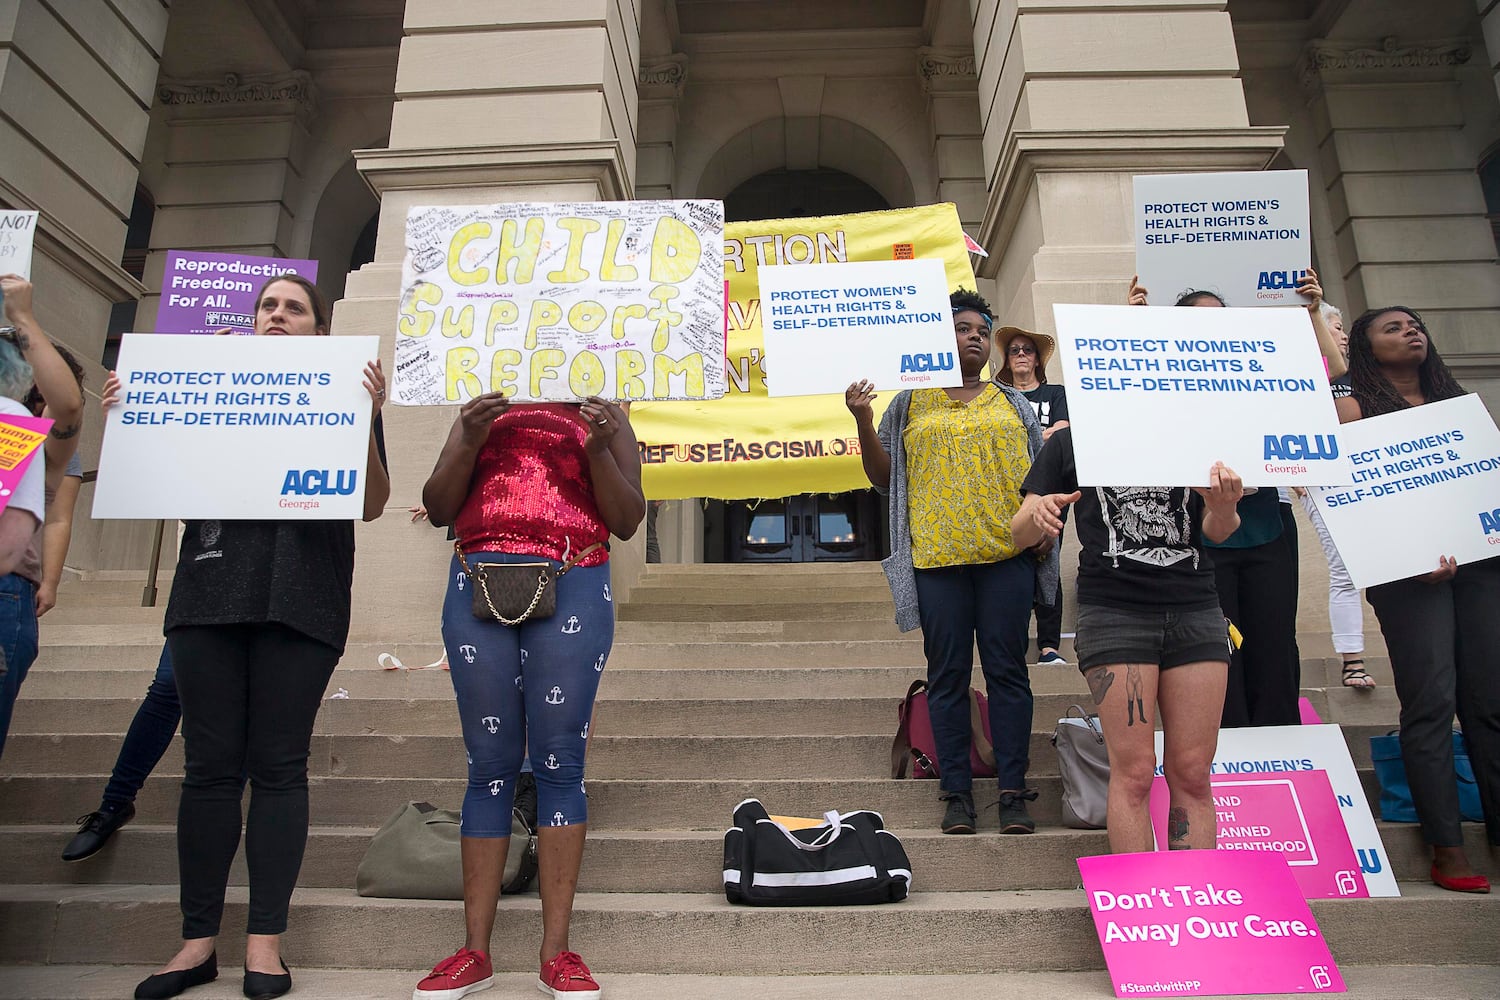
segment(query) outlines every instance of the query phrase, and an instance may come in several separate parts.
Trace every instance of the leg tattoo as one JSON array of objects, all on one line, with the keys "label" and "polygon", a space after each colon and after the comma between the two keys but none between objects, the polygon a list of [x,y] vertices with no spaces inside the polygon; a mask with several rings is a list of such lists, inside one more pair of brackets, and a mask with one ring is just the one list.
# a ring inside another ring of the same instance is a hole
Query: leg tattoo
[{"label": "leg tattoo", "polygon": [[1190,845],[1186,843],[1189,831],[1189,824],[1187,810],[1179,806],[1170,808],[1168,815],[1167,824],[1169,843],[1169,850],[1183,850],[1190,849]]},{"label": "leg tattoo", "polygon": [[1150,724],[1144,704],[1143,691],[1139,668],[1130,664],[1127,668],[1127,724],[1132,726],[1138,721],[1144,724]]},{"label": "leg tattoo", "polygon": [[1102,704],[1114,680],[1114,673],[1106,667],[1100,666],[1088,670],[1085,674],[1085,678],[1095,704],[1097,706]]}]

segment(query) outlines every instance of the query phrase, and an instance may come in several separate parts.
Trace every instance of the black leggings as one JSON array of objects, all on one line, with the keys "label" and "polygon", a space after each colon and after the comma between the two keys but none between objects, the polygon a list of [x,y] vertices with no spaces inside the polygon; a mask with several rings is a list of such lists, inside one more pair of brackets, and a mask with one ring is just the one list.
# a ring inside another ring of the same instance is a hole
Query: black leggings
[{"label": "black leggings", "polygon": [[252,789],[245,836],[250,888],[248,934],[280,934],[286,930],[289,903],[303,859],[309,822],[307,768],[312,728],[325,689],[340,655],[333,647],[276,624],[177,627],[167,637],[182,709],[182,729],[186,762],[178,819],[178,850],[184,939],[218,935],[229,871],[240,841],[242,791],[246,774]]}]

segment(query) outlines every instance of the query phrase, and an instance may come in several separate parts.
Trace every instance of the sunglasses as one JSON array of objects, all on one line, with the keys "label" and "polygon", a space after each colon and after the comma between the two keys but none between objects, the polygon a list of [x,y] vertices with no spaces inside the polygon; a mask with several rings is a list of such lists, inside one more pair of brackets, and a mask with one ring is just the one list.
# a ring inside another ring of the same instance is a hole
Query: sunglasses
[{"label": "sunglasses", "polygon": [[1024,356],[1029,355],[1034,356],[1038,353],[1035,348],[1029,345],[1014,345],[1007,352],[1009,356]]}]

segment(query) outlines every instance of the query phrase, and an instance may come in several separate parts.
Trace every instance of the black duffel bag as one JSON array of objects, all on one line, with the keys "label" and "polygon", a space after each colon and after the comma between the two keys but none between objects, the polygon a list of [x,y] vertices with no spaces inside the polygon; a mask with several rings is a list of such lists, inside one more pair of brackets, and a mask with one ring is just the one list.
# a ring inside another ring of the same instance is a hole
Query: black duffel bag
[{"label": "black duffel bag", "polygon": [[777,906],[816,905],[859,905],[899,901],[907,897],[911,880],[911,865],[899,838],[885,830],[879,812],[825,813],[822,824],[794,831],[772,819],[759,800],[752,798],[739,803],[734,812],[734,827],[725,833],[723,882],[730,903]]}]

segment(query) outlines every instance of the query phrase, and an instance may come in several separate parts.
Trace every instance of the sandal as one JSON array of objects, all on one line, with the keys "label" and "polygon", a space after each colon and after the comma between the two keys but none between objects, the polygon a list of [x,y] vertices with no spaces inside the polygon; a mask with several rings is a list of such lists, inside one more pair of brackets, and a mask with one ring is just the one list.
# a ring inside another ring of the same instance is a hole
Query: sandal
[{"label": "sandal", "polygon": [[1361,658],[1350,661],[1345,661],[1342,666],[1342,686],[1364,691],[1373,690],[1377,685],[1376,680],[1366,672],[1363,666],[1364,662]]}]

